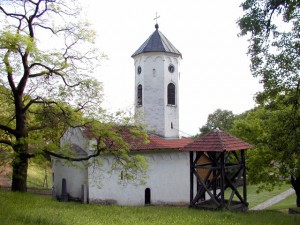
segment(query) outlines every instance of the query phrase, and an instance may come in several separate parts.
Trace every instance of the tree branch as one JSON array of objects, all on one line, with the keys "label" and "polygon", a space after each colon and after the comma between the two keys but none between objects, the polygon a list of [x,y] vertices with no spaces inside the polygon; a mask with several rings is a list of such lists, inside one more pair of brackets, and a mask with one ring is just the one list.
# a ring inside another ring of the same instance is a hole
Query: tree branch
[{"label": "tree branch", "polygon": [[58,157],[56,158],[64,159],[70,161],[85,161],[95,157],[99,156],[101,152],[106,150],[106,148],[98,148],[96,152],[97,153],[95,153],[91,155],[87,155],[89,156],[79,158],[71,157],[56,153],[53,152],[48,150],[45,150],[43,151],[51,156]]},{"label": "tree branch", "polygon": [[5,131],[15,136],[17,135],[17,131],[16,130],[4,125],[0,124],[0,129]]},{"label": "tree branch", "polygon": [[111,149],[113,147],[114,143],[112,140],[110,144],[104,148],[105,147],[100,147],[101,139],[101,137],[100,137],[98,138],[97,139],[97,145],[96,147],[97,151],[93,154],[89,155],[85,157],[78,158],[67,156],[50,151],[46,149],[45,148],[44,152],[50,155],[58,158],[67,160],[72,161],[85,161],[98,156],[100,155],[100,153],[108,149]]},{"label": "tree branch", "polygon": [[47,126],[48,125],[40,125],[42,126],[37,126],[29,127],[27,128],[28,132],[32,131],[45,129]]},{"label": "tree branch", "polygon": [[34,26],[37,26],[43,28],[47,30],[49,30],[54,34],[58,34],[60,32],[66,31],[70,29],[63,29],[55,30],[52,28],[47,26],[43,26],[42,24],[37,23],[33,23]]},{"label": "tree branch", "polygon": [[35,99],[30,100],[28,104],[23,108],[23,112],[26,112],[31,105],[34,104],[48,104],[48,105],[52,104],[56,104],[58,103],[54,101],[50,101],[38,100],[43,98],[39,97],[36,97]]},{"label": "tree branch", "polygon": [[25,15],[14,13],[9,13],[4,10],[2,6],[0,6],[0,10],[7,16],[12,17],[18,19],[22,18],[21,19],[27,18],[25,16]]},{"label": "tree branch", "polygon": [[11,52],[12,51],[8,50],[5,55],[4,58],[4,63],[6,68],[8,81],[9,81],[9,84],[13,92],[15,92],[16,91],[16,87],[13,80],[12,73],[12,69],[9,62],[8,58]]},{"label": "tree branch", "polygon": [[39,77],[45,75],[50,75],[54,74],[60,77],[63,81],[65,85],[72,88],[73,87],[75,87],[81,84],[83,82],[79,82],[77,83],[72,85],[68,83],[64,77],[60,72],[61,71],[64,69],[63,67],[58,69],[51,69],[51,68],[40,63],[35,63],[30,66],[30,69],[34,67],[35,66],[40,66],[44,68],[49,71],[43,71],[39,73],[29,75],[29,78]]},{"label": "tree branch", "polygon": [[21,79],[19,83],[18,88],[17,88],[19,93],[23,93],[26,86],[26,84],[30,74],[30,67],[28,65],[28,59],[29,53],[28,48],[27,48],[24,54],[23,56],[22,54],[22,63],[24,70],[24,74]]},{"label": "tree branch", "polygon": [[3,139],[0,139],[0,144],[5,144],[10,146],[13,147],[13,143],[11,141]]},{"label": "tree branch", "polygon": [[40,99],[38,97],[34,99],[29,101],[29,103],[23,108],[23,112],[26,112],[31,105],[36,102],[36,100]]}]

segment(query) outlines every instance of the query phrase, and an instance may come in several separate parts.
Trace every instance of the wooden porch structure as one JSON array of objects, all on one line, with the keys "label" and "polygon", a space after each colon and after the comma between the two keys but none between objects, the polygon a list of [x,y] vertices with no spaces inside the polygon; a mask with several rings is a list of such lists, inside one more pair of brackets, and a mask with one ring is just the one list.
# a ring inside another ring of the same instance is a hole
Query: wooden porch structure
[{"label": "wooden porch structure", "polygon": [[209,209],[241,210],[244,211],[248,209],[246,183],[245,150],[253,147],[251,145],[233,136],[218,129],[215,129],[206,135],[187,145],[184,149],[184,151],[190,151],[190,207]]}]

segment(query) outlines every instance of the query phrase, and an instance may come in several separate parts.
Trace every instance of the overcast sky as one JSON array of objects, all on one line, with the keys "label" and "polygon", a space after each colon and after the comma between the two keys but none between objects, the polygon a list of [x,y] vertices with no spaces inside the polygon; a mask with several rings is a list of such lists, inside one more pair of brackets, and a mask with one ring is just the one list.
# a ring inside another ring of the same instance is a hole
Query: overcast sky
[{"label": "overcast sky", "polygon": [[255,103],[253,99],[255,93],[261,89],[257,79],[252,77],[249,67],[250,61],[246,54],[248,45],[247,38],[239,38],[237,35],[239,31],[236,21],[243,13],[239,6],[242,1],[238,0],[225,1],[221,0],[206,1],[188,0],[153,0],[149,1],[139,0],[113,0],[107,1],[97,0],[82,0],[87,17],[92,24],[98,35],[97,42],[99,49],[108,55],[109,60],[103,62],[101,67],[95,72],[95,76],[103,83],[105,100],[103,106],[107,109],[113,111],[120,109],[133,108],[134,100],[134,62],[131,56],[155,30],[155,12],[161,17],[158,19],[159,29],[177,49],[181,52],[183,57],[180,68],[181,75],[179,91],[180,99],[180,130],[191,135],[198,133],[201,126],[205,124],[208,114],[219,108],[233,111],[233,113],[238,114],[254,107]]}]

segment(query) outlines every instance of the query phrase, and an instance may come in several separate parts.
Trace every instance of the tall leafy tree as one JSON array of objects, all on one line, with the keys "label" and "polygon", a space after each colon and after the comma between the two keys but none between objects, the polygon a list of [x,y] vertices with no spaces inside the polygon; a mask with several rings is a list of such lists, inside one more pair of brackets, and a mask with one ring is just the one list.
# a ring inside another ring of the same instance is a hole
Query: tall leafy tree
[{"label": "tall leafy tree", "polygon": [[272,122],[265,126],[268,132],[269,140],[268,148],[273,154],[275,164],[270,166],[277,167],[280,163],[282,168],[278,172],[284,175],[289,174],[291,178],[291,182],[297,194],[297,205],[300,206],[300,166],[299,162],[300,152],[300,114],[299,109],[300,91],[299,87],[300,81],[299,73],[300,67],[300,1],[280,0],[246,0],[242,4],[245,13],[238,21],[241,31],[240,35],[249,35],[249,46],[248,51],[251,61],[251,71],[255,77],[259,77],[264,89],[262,92],[257,94],[257,102],[266,109],[271,112],[274,118],[266,121]]},{"label": "tall leafy tree", "polygon": [[[118,119],[111,117],[104,117],[103,111],[100,107],[102,99],[102,91],[100,83],[90,76],[94,68],[103,56],[95,47],[94,43],[95,33],[89,26],[87,22],[81,20],[80,8],[75,0],[1,0],[0,5],[0,98],[1,103],[0,116],[0,148],[11,156],[12,168],[12,190],[25,192],[27,188],[26,184],[27,176],[28,160],[46,152],[53,155],[69,160],[87,160],[92,157],[100,156],[100,152],[107,151],[111,144],[107,143],[114,143],[114,154],[118,162],[132,172],[142,171],[145,167],[140,157],[129,157],[127,153],[129,147],[119,134],[120,129],[111,128],[117,124],[125,126],[132,124],[129,118]],[[67,154],[69,152],[61,152],[57,155],[51,150],[58,149],[60,135],[70,126],[82,126],[87,124],[92,131],[97,142],[95,154],[91,155],[87,158],[79,159]],[[135,128],[130,128],[132,135],[139,135]],[[143,133],[140,137],[146,137]]]},{"label": "tall leafy tree", "polygon": [[[74,125],[78,113],[90,113],[96,108],[91,104],[98,104],[101,99],[99,83],[89,77],[94,66],[94,62],[98,57],[93,47],[94,33],[89,27],[87,23],[81,22],[76,19],[80,12],[75,1],[47,0],[11,0],[7,1],[3,0],[0,6],[1,31],[0,36],[0,83],[10,91],[4,94],[7,104],[12,105],[12,110],[3,115],[0,121],[0,129],[2,134],[0,142],[13,149],[13,162],[12,191],[26,191],[26,184],[28,159],[35,155],[30,151],[32,141],[36,139],[37,131],[44,129],[50,125],[55,126],[61,121]],[[39,121],[33,118],[44,115],[43,119]]]},{"label": "tall leafy tree", "polygon": [[207,120],[206,124],[202,126],[199,130],[200,130],[201,135],[203,135],[207,133],[213,129],[218,128],[225,131],[229,131],[231,128],[235,117],[232,111],[228,110],[216,109],[213,113],[209,114]]}]

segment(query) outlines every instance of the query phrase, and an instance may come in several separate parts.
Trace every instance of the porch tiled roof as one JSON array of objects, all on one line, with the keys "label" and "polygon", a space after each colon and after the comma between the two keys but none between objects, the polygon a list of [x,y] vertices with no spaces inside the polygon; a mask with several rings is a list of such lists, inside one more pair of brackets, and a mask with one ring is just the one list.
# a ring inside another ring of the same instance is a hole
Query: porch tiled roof
[{"label": "porch tiled roof", "polygon": [[225,132],[218,129],[214,129],[214,130],[210,132],[206,135],[201,137],[193,142],[185,146],[183,150],[185,151],[206,152],[214,152],[233,151],[244,150],[248,149],[253,148],[253,146]]}]

